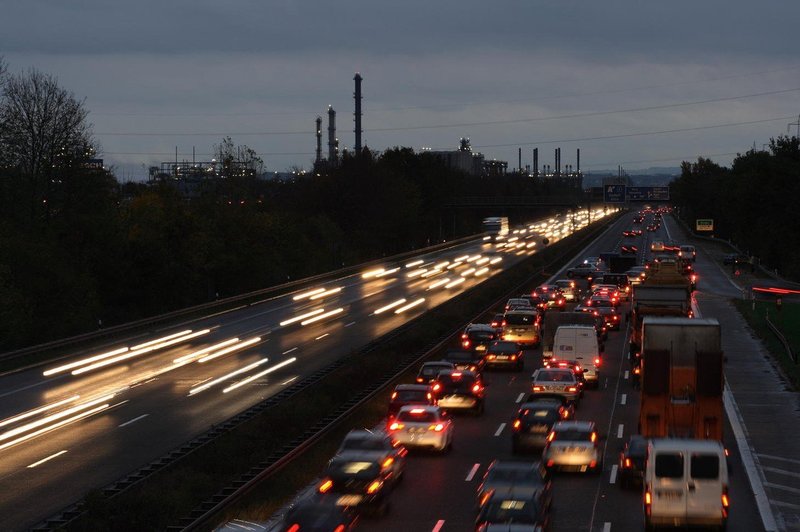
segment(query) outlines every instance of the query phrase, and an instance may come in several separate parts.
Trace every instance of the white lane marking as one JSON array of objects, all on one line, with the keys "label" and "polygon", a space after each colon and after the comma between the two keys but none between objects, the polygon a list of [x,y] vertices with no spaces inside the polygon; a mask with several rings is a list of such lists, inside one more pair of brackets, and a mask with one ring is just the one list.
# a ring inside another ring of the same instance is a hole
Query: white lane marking
[{"label": "white lane marking", "polygon": [[293,352],[299,349],[298,347],[294,347],[288,350],[283,352],[282,354],[285,355]]},{"label": "white lane marking", "polygon": [[773,455],[758,453],[754,453],[758,456],[764,458],[784,461],[797,464],[800,464],[800,460],[791,459]]},{"label": "white lane marking", "polygon": [[494,435],[496,437],[500,436],[506,425],[506,423],[505,422],[500,424],[498,429],[497,430]]},{"label": "white lane marking", "polygon": [[626,381],[629,377],[629,372],[627,369],[624,373],[624,379],[626,379]]},{"label": "white lane marking", "polygon": [[63,450],[61,451],[56,453],[36,462],[31,464],[26,467],[28,468],[34,468],[59,456],[64,454],[68,452],[67,450]]},{"label": "white lane marking", "polygon": [[602,530],[604,531],[602,532],[610,532],[611,530],[611,523],[609,522],[605,522]]},{"label": "white lane marking", "polygon": [[121,428],[136,422],[144,418],[149,416],[149,414],[144,414],[137,417],[119,425],[118,424],[118,428]]},{"label": "white lane marking", "polygon": [[625,405],[627,401],[627,394],[622,394],[621,397],[620,403],[621,405]]},{"label": "white lane marking", "polygon": [[618,471],[618,465],[614,464],[612,467],[610,476],[609,481],[610,484],[614,484],[616,481],[616,479]]},{"label": "white lane marking", "polygon": [[299,377],[295,376],[285,381],[280,384],[282,386],[286,385],[292,382],[298,378]]},{"label": "white lane marking", "polygon": [[525,393],[524,392],[519,394],[516,400],[516,403],[521,403],[524,397],[525,397]]},{"label": "white lane marking", "polygon": [[468,474],[465,479],[465,481],[472,481],[480,466],[480,464],[479,463],[475,463]]},{"label": "white lane marking", "polygon": [[345,327],[349,327],[355,324],[356,322],[354,321],[349,323],[348,323],[343,326]]},{"label": "white lane marking", "polygon": [[794,510],[800,510],[800,505],[797,505],[785,502],[774,500],[773,499],[772,504],[779,507],[783,507],[788,508]]},{"label": "white lane marking", "polygon": [[445,522],[445,520],[438,520],[436,524],[432,530],[432,532],[440,532]]},{"label": "white lane marking", "polygon": [[765,486],[769,488],[778,489],[788,491],[792,493],[799,494],[800,494],[800,489],[773,483],[765,482],[764,485]]},{"label": "white lane marking", "polygon": [[760,473],[760,465],[757,465],[748,443],[735,399],[726,382],[723,394],[723,400],[727,415],[733,430],[738,449],[750,483],[764,527],[768,531],[778,530],[777,524],[771,508],[770,503],[761,480]]},{"label": "white lane marking", "polygon": [[322,335],[315,338],[315,340],[319,340],[324,338],[330,335],[328,334],[330,333],[326,333]]},{"label": "white lane marking", "polygon": [[623,436],[624,426],[623,424],[619,424],[618,426],[617,433],[617,438],[622,438]]},{"label": "white lane marking", "polygon": [[763,466],[761,470],[780,474],[800,478],[800,473],[784,470],[776,468]]},{"label": "white lane marking", "polygon": [[608,387],[608,378],[606,378],[604,382],[604,389],[607,389]]}]

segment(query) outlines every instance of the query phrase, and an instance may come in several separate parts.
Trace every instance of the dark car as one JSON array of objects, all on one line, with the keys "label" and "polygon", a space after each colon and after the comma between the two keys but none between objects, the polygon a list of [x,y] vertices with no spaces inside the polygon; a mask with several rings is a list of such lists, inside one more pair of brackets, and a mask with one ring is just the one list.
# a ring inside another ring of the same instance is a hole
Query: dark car
[{"label": "dark car", "polygon": [[545,308],[550,309],[555,308],[561,310],[565,309],[566,299],[564,292],[555,284],[544,284],[536,288],[533,294],[535,296],[539,296],[545,303]]},{"label": "dark car", "polygon": [[575,309],[578,311],[590,312],[603,319],[605,326],[608,330],[619,330],[622,318],[620,313],[618,313],[615,305],[609,298],[599,297],[592,297]]},{"label": "dark car", "polygon": [[390,397],[390,401],[387,414],[390,417],[394,416],[402,406],[411,405],[436,405],[436,399],[430,384],[400,384],[396,385]]},{"label": "dark car", "polygon": [[522,371],[524,366],[523,352],[516,342],[510,341],[494,341],[489,346],[485,355],[486,367],[511,367],[517,371]]},{"label": "dark car", "polygon": [[330,499],[335,500],[335,504],[368,511],[380,515],[385,515],[389,508],[388,495],[397,479],[392,468],[385,468],[381,460],[369,454],[358,451],[346,451],[334,457],[327,466],[317,488],[318,493]]},{"label": "dark car", "polygon": [[297,532],[301,531],[320,532],[340,531],[344,532],[353,530],[357,520],[357,514],[351,507],[337,505],[333,498],[316,496],[301,500],[290,507],[285,514],[280,528],[281,532]]},{"label": "dark car", "polygon": [[466,327],[461,336],[461,349],[479,352],[485,352],[488,345],[498,337],[497,330],[489,324],[479,324],[471,323]]},{"label": "dark car", "polygon": [[579,264],[566,270],[566,274],[568,278],[585,278],[590,280],[602,274],[604,272],[592,264]]},{"label": "dark car", "polygon": [[495,313],[492,318],[489,324],[491,326],[494,328],[496,332],[501,333],[503,327],[504,313]]},{"label": "dark car", "polygon": [[523,462],[494,460],[488,467],[477,490],[477,500],[479,508],[484,505],[495,492],[515,488],[537,490],[542,490],[542,496],[547,501],[551,500],[552,492],[551,483],[549,479],[549,473],[540,461],[532,462]]},{"label": "dark car", "polygon": [[642,436],[637,435],[633,435],[625,444],[620,454],[618,471],[620,487],[624,489],[642,482],[644,477],[645,462],[648,444],[648,440]]},{"label": "dark car", "polygon": [[451,362],[443,360],[437,361],[429,361],[422,364],[415,381],[419,384],[427,384],[435,381],[440,371],[451,369],[455,369],[455,365]]},{"label": "dark car", "polygon": [[376,432],[366,429],[355,429],[348,432],[337,451],[337,455],[348,453],[359,453],[379,461],[384,469],[390,469],[395,480],[400,480],[404,474],[405,458],[408,452],[402,445],[397,444],[384,432]]},{"label": "dark car", "polygon": [[444,360],[453,364],[455,370],[463,370],[472,371],[477,373],[481,373],[485,366],[485,358],[484,354],[476,351],[454,350],[450,350],[445,355]]},{"label": "dark car", "polygon": [[462,370],[441,371],[433,387],[439,407],[448,411],[459,410],[470,410],[478,416],[484,412],[485,386],[479,374],[472,371]]},{"label": "dark car", "polygon": [[547,443],[547,437],[555,422],[569,418],[569,410],[559,401],[539,399],[521,404],[517,415],[512,423],[512,452],[516,454],[528,450],[536,450],[541,451]]},{"label": "dark car", "polygon": [[493,525],[504,525],[497,530],[512,530],[518,530],[521,524],[530,530],[545,530],[549,529],[550,513],[550,501],[546,499],[542,490],[534,490],[526,488],[510,488],[495,491],[489,499],[481,508],[476,521],[476,530],[481,532],[493,530]]}]

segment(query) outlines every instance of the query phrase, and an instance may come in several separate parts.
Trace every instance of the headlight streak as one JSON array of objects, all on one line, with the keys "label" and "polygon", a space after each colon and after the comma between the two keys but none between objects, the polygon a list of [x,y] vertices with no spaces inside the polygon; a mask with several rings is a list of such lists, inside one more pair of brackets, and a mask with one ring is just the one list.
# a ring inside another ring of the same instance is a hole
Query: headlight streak
[{"label": "headlight streak", "polygon": [[495,257],[494,259],[490,260],[490,262],[489,264],[493,265],[498,263],[502,261],[502,257]]},{"label": "headlight streak", "polygon": [[240,342],[219,351],[216,351],[204,356],[196,361],[201,364],[220,357],[242,349],[252,345],[261,341],[261,337],[255,337],[244,341]]},{"label": "headlight streak", "polygon": [[[73,414],[107,401],[113,398],[116,394],[109,394],[99,398],[71,407],[67,409],[50,415],[36,421],[31,422],[16,428],[12,429],[0,434],[0,441],[3,441],[47,424],[51,422],[64,418]],[[0,449],[4,448],[0,445]]]},{"label": "headlight streak", "polygon": [[396,272],[400,270],[399,266],[388,270],[385,270],[375,275],[376,278],[381,278]]},{"label": "headlight streak", "polygon": [[269,358],[263,358],[263,359],[217,378],[198,384],[191,388],[188,394],[190,396],[201,392],[210,388],[235,376],[249,371],[268,362]]},{"label": "headlight streak", "polygon": [[475,262],[476,265],[482,265],[487,263],[491,260],[489,258],[485,257],[483,257]]},{"label": "headlight streak", "polygon": [[483,257],[482,256],[481,254],[476,254],[478,255],[471,256],[466,259],[466,262],[470,263],[478,260]]},{"label": "headlight streak", "polygon": [[459,274],[463,277],[465,277],[475,272],[477,270],[474,268],[470,268],[460,273],[462,274]]},{"label": "headlight streak", "polygon": [[292,363],[296,361],[296,357],[293,357],[270,368],[245,379],[227,388],[223,389],[223,393],[227,393],[231,391],[247,384],[257,379],[275,371]]},{"label": "headlight streak", "polygon": [[11,424],[36,415],[43,412],[74,401],[80,398],[80,395],[75,395],[67,398],[20,414],[13,416],[2,421],[0,421],[0,427]]},{"label": "headlight streak", "polygon": [[128,347],[121,348],[84,359],[44,371],[42,376],[49,376],[69,370],[87,364],[129,351]]},{"label": "headlight streak", "polygon": [[464,262],[460,260],[456,260],[451,264],[447,266],[447,270],[450,270],[458,267],[462,265],[463,263]]},{"label": "headlight streak", "polygon": [[413,261],[405,265],[405,268],[411,268],[419,265],[424,263],[425,262],[421,259],[419,260]]},{"label": "headlight streak", "polygon": [[88,366],[82,367],[71,372],[72,375],[78,375],[104,367],[108,366],[112,364],[126,360],[172,345],[197,337],[210,333],[211,329],[205,329],[193,333],[166,341],[159,344],[152,344],[144,348],[130,351],[124,354],[97,362]]},{"label": "headlight streak", "polygon": [[458,257],[453,260],[455,262],[461,262],[466,261],[469,257],[469,255],[465,255]]},{"label": "headlight streak", "polygon": [[323,288],[319,288],[317,289],[311,290],[297,295],[292,298],[295,301],[297,301],[305,298],[310,297],[325,291],[325,289]]},{"label": "headlight streak", "polygon": [[457,278],[451,282],[445,285],[445,288],[449,289],[454,287],[465,282],[465,278],[464,277],[461,277]]},{"label": "headlight streak", "polygon": [[375,277],[384,272],[386,270],[383,268],[379,268],[377,269],[371,270],[363,273],[361,277],[363,278],[361,279],[367,279]]},{"label": "headlight streak", "polygon": [[0,445],[0,450],[2,450],[56,429],[60,427],[90,416],[94,414],[102,411],[108,408],[110,404],[106,403],[95,408],[59,422],[53,425],[48,426],[34,432],[21,437],[15,440],[10,441]]},{"label": "headlight streak", "polygon": [[475,270],[474,276],[477,277],[481,276],[487,273],[488,273],[489,269],[488,267],[484,267],[480,269],[476,271]]},{"label": "headlight streak", "polygon": [[308,318],[325,312],[324,309],[316,309],[316,310],[285,320],[279,323],[280,326],[286,326],[296,322],[304,320]]},{"label": "headlight streak", "polygon": [[190,335],[192,332],[192,330],[186,330],[176,333],[160,338],[136,345],[131,347],[130,350],[133,351],[142,349],[183,336]]},{"label": "headlight streak", "polygon": [[428,290],[430,290],[438,287],[448,283],[452,280],[448,277],[437,281],[433,283],[428,286]]},{"label": "headlight streak", "polygon": [[339,308],[334,310],[333,310],[301,322],[301,326],[305,326],[309,324],[314,323],[323,319],[325,319],[344,312],[344,308]]},{"label": "headlight streak", "polygon": [[423,303],[425,300],[424,298],[420,298],[416,300],[401,307],[397,308],[394,312],[395,314],[399,314]]},{"label": "headlight streak", "polygon": [[419,268],[419,269],[409,272],[407,275],[408,278],[413,278],[421,275],[429,271],[425,268]]},{"label": "headlight streak", "polygon": [[212,351],[225,347],[234,343],[239,342],[239,338],[237,337],[226,340],[205,348],[199,350],[189,354],[185,355],[173,360],[173,364],[179,364],[201,356]]},{"label": "headlight streak", "polygon": [[329,289],[317,294],[310,297],[309,300],[314,300],[329,296],[330,295],[341,292],[342,288],[339,287],[335,288]]},{"label": "headlight streak", "polygon": [[438,269],[434,269],[427,272],[420,277],[423,278],[428,278],[442,273],[442,270]]},{"label": "headlight streak", "polygon": [[374,311],[373,314],[377,315],[403,304],[406,302],[406,298],[402,298],[382,307],[379,308]]}]

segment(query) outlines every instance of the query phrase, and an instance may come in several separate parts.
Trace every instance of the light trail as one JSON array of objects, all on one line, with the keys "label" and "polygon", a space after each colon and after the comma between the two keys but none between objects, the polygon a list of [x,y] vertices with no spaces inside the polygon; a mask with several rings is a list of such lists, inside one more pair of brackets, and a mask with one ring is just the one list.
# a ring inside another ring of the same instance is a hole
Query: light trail
[{"label": "light trail", "polygon": [[77,394],[68,398],[25,412],[6,419],[0,422],[0,427],[8,425],[50,410],[57,407],[77,400],[81,396]]},{"label": "light trail", "polygon": [[457,278],[451,282],[445,285],[445,288],[452,288],[456,286],[465,282],[465,278],[464,277],[461,277]]},{"label": "light trail", "polygon": [[164,342],[180,337],[188,335],[192,333],[192,330],[185,330],[180,332],[176,333],[137,345],[130,348],[131,351],[139,350]]},{"label": "light trail", "polygon": [[497,257],[491,260],[490,260],[489,264],[492,265],[496,264],[502,261],[502,257]]},{"label": "light trail", "polygon": [[410,269],[411,268],[419,265],[424,263],[424,261],[420,259],[420,260],[413,261],[409,263],[406,264],[405,267]]},{"label": "light trail", "polygon": [[192,359],[197,358],[207,353],[230,345],[239,341],[238,337],[232,338],[213,345],[183,356],[173,360],[173,364],[181,364]]},{"label": "light trail", "polygon": [[43,371],[43,376],[49,376],[69,370],[73,368],[88,364],[100,360],[129,351],[129,347],[123,347],[108,352],[67,364]]},{"label": "light trail", "polygon": [[340,287],[336,287],[338,288],[329,289],[317,294],[312,296],[308,299],[313,300],[314,300],[329,296],[330,295],[341,292],[342,288]]},{"label": "light trail", "polygon": [[292,363],[296,361],[296,357],[294,357],[269,368],[261,372],[251,376],[227,388],[223,389],[223,393],[227,393],[233,390],[252,382],[257,379],[275,371]]},{"label": "light trail", "polygon": [[78,375],[104,367],[148,353],[175,344],[210,333],[211,329],[205,329],[193,333],[156,344],[152,344],[140,349],[131,351],[124,354],[97,362],[93,364],[76,369],[71,372],[72,375]]},{"label": "light trail", "polygon": [[309,298],[314,295],[325,291],[325,289],[323,288],[320,288],[312,290],[297,295],[292,298],[295,302],[296,301],[306,298]]},{"label": "light trail", "polygon": [[363,278],[361,279],[367,279],[378,276],[380,274],[384,272],[386,270],[383,268],[378,268],[380,269],[371,270],[363,273],[361,277]]},{"label": "light trail", "polygon": [[333,310],[301,322],[301,326],[305,326],[312,323],[331,317],[344,312],[344,308],[340,308]]},{"label": "light trail", "polygon": [[418,269],[408,273],[407,276],[409,278],[413,278],[421,275],[429,271],[425,268],[420,268]]},{"label": "light trail", "polygon": [[488,267],[484,267],[474,272],[475,277],[478,277],[484,275],[489,271]]},{"label": "light trail", "polygon": [[406,298],[402,298],[382,307],[379,308],[374,311],[373,314],[379,314],[396,307],[406,302]]},{"label": "light trail", "polygon": [[447,266],[447,270],[450,270],[458,267],[462,265],[463,263],[463,261],[456,260],[451,264]]},{"label": "light trail", "polygon": [[68,452],[67,450],[63,450],[61,451],[56,453],[38,461],[27,466],[27,468],[34,468],[62,455]]},{"label": "light trail", "polygon": [[199,384],[189,390],[189,396],[199,393],[233,377],[240,374],[245,373],[259,366],[268,362],[269,358],[265,358],[239,369],[212,380]]},{"label": "light trail", "polygon": [[445,284],[449,283],[451,280],[450,278],[444,278],[433,283],[428,286],[428,290],[430,290],[436,288]]},{"label": "light trail", "polygon": [[2,450],[23,442],[71,423],[87,417],[104,410],[110,406],[108,402],[93,409],[76,415],[72,417],[61,421],[55,424],[41,429],[35,432],[26,435],[15,440],[10,441],[0,445],[0,450]]},{"label": "light trail", "polygon": [[388,270],[386,270],[374,276],[377,278],[381,278],[396,272],[400,270],[399,266]]},{"label": "light trail", "polygon": [[425,300],[424,298],[420,298],[416,300],[401,307],[397,308],[394,312],[395,314],[399,314],[403,312],[419,305],[423,303]]},{"label": "light trail", "polygon": [[96,405],[103,402],[108,401],[116,395],[114,394],[107,395],[72,407],[45,417],[39,420],[31,422],[16,428],[12,429],[0,434],[0,441],[6,440],[13,437],[54,421],[58,420]]},{"label": "light trail", "polygon": [[469,275],[474,273],[477,270],[474,268],[470,268],[460,273],[462,274],[459,274],[463,277],[465,277]]},{"label": "light trail", "polygon": [[261,341],[261,337],[256,337],[240,342],[218,351],[213,352],[200,358],[197,362],[201,364],[218,358],[231,353],[245,348]]},{"label": "light trail", "polygon": [[301,321],[313,316],[323,313],[325,309],[316,309],[316,310],[297,316],[287,320],[285,320],[279,323],[280,326],[284,326]]}]

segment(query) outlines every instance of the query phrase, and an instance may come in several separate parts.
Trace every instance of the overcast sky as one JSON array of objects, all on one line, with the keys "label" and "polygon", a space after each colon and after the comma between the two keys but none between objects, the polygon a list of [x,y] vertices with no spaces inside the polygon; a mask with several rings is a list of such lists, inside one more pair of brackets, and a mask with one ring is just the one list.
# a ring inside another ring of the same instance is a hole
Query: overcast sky
[{"label": "overcast sky", "polygon": [[210,160],[212,149],[225,135],[258,151],[271,171],[312,165],[315,150],[314,119],[321,114],[325,131],[329,104],[337,111],[337,133],[342,147],[353,146],[353,74],[363,75],[364,141],[374,150],[394,146],[454,148],[462,136],[469,137],[475,150],[517,166],[517,147],[523,148],[523,165],[531,163],[531,148],[539,147],[540,164],[553,164],[553,149],[562,147],[562,165],[575,163],[575,148],[581,148],[582,170],[624,167],[630,171],[655,166],[672,166],[701,155],[728,166],[736,154],[784,133],[800,112],[800,62],[796,55],[800,2],[793,0],[672,0],[668,2],[651,0],[407,0],[396,2],[355,0],[159,1],[112,2],[96,0],[0,0],[0,51],[14,73],[32,67],[57,76],[61,85],[86,102],[105,164],[117,165],[119,179],[143,179],[144,167],[174,159],[176,145],[181,159]]}]

